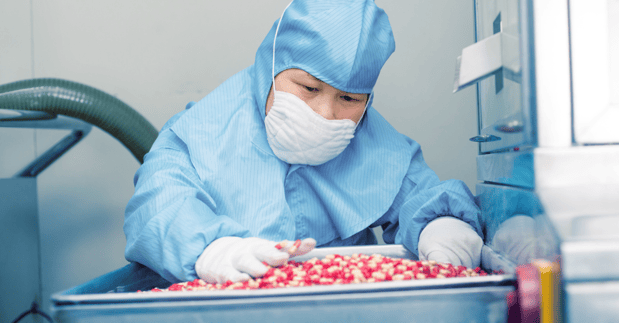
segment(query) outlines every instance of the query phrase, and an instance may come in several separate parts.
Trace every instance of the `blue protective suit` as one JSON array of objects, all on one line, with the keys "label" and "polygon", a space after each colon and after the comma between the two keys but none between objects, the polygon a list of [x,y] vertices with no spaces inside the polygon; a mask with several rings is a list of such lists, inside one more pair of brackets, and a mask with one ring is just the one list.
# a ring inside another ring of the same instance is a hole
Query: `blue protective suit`
[{"label": "blue protective suit", "polygon": [[[264,122],[266,100],[271,86],[272,49],[277,20],[258,50],[254,64],[229,79],[196,104],[176,115],[166,123],[135,177],[136,190],[126,209],[124,230],[127,238],[126,259],[144,264],[172,282],[197,279],[194,266],[198,257],[212,241],[223,236],[258,237],[275,241],[314,238],[319,246],[376,244],[376,239],[370,227],[382,226],[386,243],[401,243],[416,254],[419,234],[428,222],[441,215],[452,215],[472,225],[480,235],[479,212],[472,195],[463,182],[454,180],[441,182],[424,161],[418,144],[395,130],[370,104],[349,145],[339,156],[319,166],[289,165],[274,155],[267,141]],[[352,93],[371,93],[381,68],[395,48],[394,41],[387,15],[370,0],[295,0],[283,16],[276,44],[275,74],[292,67],[302,69],[335,88]]]}]

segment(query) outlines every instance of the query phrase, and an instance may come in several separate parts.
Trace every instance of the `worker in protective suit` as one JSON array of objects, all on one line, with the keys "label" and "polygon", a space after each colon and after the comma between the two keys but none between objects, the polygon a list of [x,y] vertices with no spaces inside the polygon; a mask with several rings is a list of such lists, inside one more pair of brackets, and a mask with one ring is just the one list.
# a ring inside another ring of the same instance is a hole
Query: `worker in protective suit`
[{"label": "worker in protective suit", "polygon": [[[126,209],[124,230],[127,238],[126,259],[146,265],[171,282],[192,280],[199,277],[210,282],[239,281],[263,275],[267,269],[263,262],[273,265],[283,264],[289,257],[305,253],[316,247],[376,244],[377,240],[371,228],[382,225],[384,242],[402,244],[421,258],[474,267],[479,265],[482,242],[479,211],[467,186],[458,180],[441,181],[425,163],[419,145],[393,128],[372,105],[373,89],[382,67],[396,47],[387,15],[370,0],[294,0],[284,11],[259,47],[253,65],[233,76],[201,100],[174,116],[166,123],[135,177],[136,190]],[[291,242],[298,239],[303,241],[297,248]]]}]

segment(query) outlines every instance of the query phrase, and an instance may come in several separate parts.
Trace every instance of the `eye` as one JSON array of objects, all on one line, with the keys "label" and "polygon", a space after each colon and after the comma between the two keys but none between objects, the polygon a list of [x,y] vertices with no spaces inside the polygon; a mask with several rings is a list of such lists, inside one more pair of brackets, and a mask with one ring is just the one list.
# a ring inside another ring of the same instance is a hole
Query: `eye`
[{"label": "eye", "polygon": [[354,98],[347,95],[343,95],[345,96],[341,96],[341,98],[348,102],[359,102],[360,100]]},{"label": "eye", "polygon": [[317,88],[309,87],[310,86],[305,86],[306,90],[308,90],[310,92],[317,92],[318,90]]}]

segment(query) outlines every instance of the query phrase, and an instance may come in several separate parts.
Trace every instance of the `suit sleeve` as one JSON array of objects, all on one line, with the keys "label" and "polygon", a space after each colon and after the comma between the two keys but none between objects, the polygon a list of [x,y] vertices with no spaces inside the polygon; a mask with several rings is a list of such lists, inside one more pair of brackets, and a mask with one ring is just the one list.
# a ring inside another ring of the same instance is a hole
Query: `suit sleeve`
[{"label": "suit sleeve", "polygon": [[471,225],[478,234],[483,238],[482,228],[480,220],[480,211],[474,201],[474,197],[464,182],[457,180],[440,181],[437,175],[427,165],[423,159],[421,150],[417,142],[412,142],[411,147],[414,151],[408,171],[403,180],[401,188],[390,209],[377,223],[383,226],[383,239],[388,243],[402,244],[418,256],[418,243],[421,232],[429,222],[441,216],[453,216]]},{"label": "suit sleeve", "polygon": [[169,281],[173,282],[193,280],[197,277],[194,266],[197,259],[207,246],[217,238],[225,236],[248,237],[250,232],[228,216],[216,214],[217,206],[211,195],[205,190],[201,180],[191,162],[188,150],[184,142],[170,129],[164,127],[134,178],[135,192],[128,204],[125,213],[124,231],[127,239],[125,254],[126,260],[140,263],[147,266]]}]

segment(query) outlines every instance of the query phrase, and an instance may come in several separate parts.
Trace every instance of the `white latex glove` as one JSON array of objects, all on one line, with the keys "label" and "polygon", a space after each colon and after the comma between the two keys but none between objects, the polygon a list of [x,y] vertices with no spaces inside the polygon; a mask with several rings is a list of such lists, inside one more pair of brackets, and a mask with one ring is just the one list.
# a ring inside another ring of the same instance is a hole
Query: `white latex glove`
[{"label": "white latex glove", "polygon": [[420,235],[418,247],[420,260],[433,260],[443,263],[450,263],[455,266],[462,265],[471,268],[478,267],[480,264],[483,241],[470,224],[453,217],[445,216],[431,221],[422,231]]},{"label": "white latex glove", "polygon": [[529,263],[535,256],[536,243],[539,243],[538,239],[535,234],[535,228],[536,222],[532,217],[523,215],[515,215],[502,223],[494,236],[490,247],[495,251],[504,254],[511,260],[515,262],[519,265]]},{"label": "white latex glove", "polygon": [[304,239],[296,251],[289,253],[295,242],[285,241],[283,247],[278,250],[275,246],[279,243],[259,238],[222,237],[212,242],[199,257],[195,265],[196,272],[199,277],[209,283],[223,283],[229,280],[235,282],[244,281],[248,280],[252,277],[261,277],[267,272],[268,267],[261,262],[265,262],[271,266],[277,266],[285,264],[290,257],[301,255],[310,251],[316,246],[316,242],[313,238]]}]

